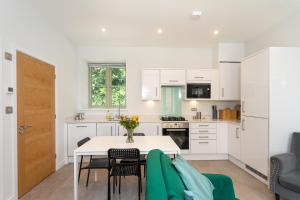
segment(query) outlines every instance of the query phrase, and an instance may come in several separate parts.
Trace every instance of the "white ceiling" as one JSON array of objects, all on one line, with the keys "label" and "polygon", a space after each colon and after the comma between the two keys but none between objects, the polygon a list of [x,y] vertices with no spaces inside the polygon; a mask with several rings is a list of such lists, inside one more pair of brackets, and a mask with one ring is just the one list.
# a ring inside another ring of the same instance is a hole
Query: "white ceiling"
[{"label": "white ceiling", "polygon": [[[178,47],[209,47],[218,41],[223,42],[242,42],[250,39],[260,34],[298,12],[300,12],[300,0],[41,0],[29,0],[50,22],[60,30],[72,41],[77,45],[130,46],[155,46]],[[197,9],[201,10],[203,14],[200,19],[196,20],[191,19],[191,12]],[[220,33],[218,36],[212,35],[213,29],[219,29]],[[159,27],[163,29],[163,34],[159,35],[156,32]],[[106,33],[101,32],[102,27],[107,29]]]}]

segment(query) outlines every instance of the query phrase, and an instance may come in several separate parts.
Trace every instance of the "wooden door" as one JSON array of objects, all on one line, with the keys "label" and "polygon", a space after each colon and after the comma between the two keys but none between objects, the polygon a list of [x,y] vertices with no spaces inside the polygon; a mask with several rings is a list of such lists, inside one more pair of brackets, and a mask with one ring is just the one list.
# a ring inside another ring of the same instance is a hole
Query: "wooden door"
[{"label": "wooden door", "polygon": [[17,135],[18,141],[18,195],[21,197],[44,179],[55,171],[55,67],[51,65],[39,60],[20,52],[17,52],[17,119],[18,131]]}]

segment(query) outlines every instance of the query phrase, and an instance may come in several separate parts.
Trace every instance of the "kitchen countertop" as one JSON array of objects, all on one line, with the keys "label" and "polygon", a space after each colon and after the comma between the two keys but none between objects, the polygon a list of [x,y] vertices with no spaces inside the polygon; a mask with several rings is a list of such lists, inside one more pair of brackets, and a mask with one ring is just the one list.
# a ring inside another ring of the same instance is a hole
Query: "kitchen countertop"
[{"label": "kitchen countertop", "polygon": [[[67,118],[65,122],[69,124],[78,123],[116,123],[119,121],[117,120],[110,120],[112,121],[106,120],[104,116],[96,116],[94,117],[87,117],[86,119],[82,120],[76,120],[72,117]],[[187,121],[185,122],[194,123],[219,123],[224,122],[229,123],[240,124],[240,121],[238,120],[223,120],[217,119],[219,120],[211,119],[192,119],[192,117],[186,117]],[[161,121],[159,116],[151,115],[146,115],[144,116],[140,116],[140,122],[143,123],[163,123],[163,121]],[[181,122],[183,121],[178,121]]]}]

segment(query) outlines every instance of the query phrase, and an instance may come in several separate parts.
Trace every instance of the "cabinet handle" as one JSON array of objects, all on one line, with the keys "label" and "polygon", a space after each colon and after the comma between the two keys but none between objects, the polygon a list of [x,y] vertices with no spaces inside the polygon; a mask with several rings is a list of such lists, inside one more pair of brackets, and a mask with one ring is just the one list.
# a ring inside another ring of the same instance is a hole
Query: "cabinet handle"
[{"label": "cabinet handle", "polygon": [[224,88],[222,88],[222,97],[224,97]]},{"label": "cabinet handle", "polygon": [[79,126],[75,126],[78,128],[87,128],[89,126],[77,125]]},{"label": "cabinet handle", "polygon": [[113,132],[113,127],[111,125],[111,137]]},{"label": "cabinet handle", "polygon": [[245,113],[245,101],[242,101],[242,112]]},{"label": "cabinet handle", "polygon": [[239,139],[240,138],[238,132],[239,128],[236,128],[236,138]]},{"label": "cabinet handle", "polygon": [[155,90],[156,88],[156,98],[158,95],[158,90],[156,86]]},{"label": "cabinet handle", "polygon": [[199,130],[198,132],[201,133],[208,133],[208,130],[204,131]]},{"label": "cabinet handle", "polygon": [[118,137],[120,135],[119,130],[119,125],[118,128]]},{"label": "cabinet handle", "polygon": [[159,126],[157,124],[157,135],[159,135]]},{"label": "cabinet handle", "polygon": [[178,80],[169,80],[169,82],[178,82]]},{"label": "cabinet handle", "polygon": [[203,79],[205,77],[201,77],[197,76],[193,78],[197,79]]},{"label": "cabinet handle", "polygon": [[197,142],[200,144],[209,144],[209,142]]},{"label": "cabinet handle", "polygon": [[207,125],[197,125],[200,127],[208,127],[210,125],[205,124]]},{"label": "cabinet handle", "polygon": [[210,138],[207,136],[198,136],[198,138]]},{"label": "cabinet handle", "polygon": [[245,131],[244,122],[245,124],[245,119],[243,119],[242,122],[242,130]]}]

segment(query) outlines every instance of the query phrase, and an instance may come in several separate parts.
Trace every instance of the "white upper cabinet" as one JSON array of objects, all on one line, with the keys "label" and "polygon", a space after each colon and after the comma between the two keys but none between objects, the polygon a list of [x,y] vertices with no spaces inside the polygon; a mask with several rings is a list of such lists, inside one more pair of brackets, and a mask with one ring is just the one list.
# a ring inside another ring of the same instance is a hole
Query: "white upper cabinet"
[{"label": "white upper cabinet", "polygon": [[210,81],[208,82],[212,81],[212,71],[209,69],[188,69],[187,72],[187,82],[191,83],[195,82],[195,83],[197,82]]},{"label": "white upper cabinet", "polygon": [[268,118],[269,106],[269,50],[264,50],[246,59],[242,62],[241,73],[241,97],[242,111],[242,115],[248,116]]},{"label": "white upper cabinet", "polygon": [[217,58],[218,62],[241,62],[242,59],[244,55],[244,44],[242,43],[220,43],[218,46],[217,52],[218,54]]},{"label": "white upper cabinet", "polygon": [[185,70],[183,69],[162,69],[161,72],[161,85],[180,85],[178,86],[184,85],[186,84],[185,75]]},{"label": "white upper cabinet", "polygon": [[240,63],[220,63],[219,66],[219,71],[220,89],[220,100],[240,100]]},{"label": "white upper cabinet", "polygon": [[142,72],[142,99],[145,100],[159,100],[160,98],[160,70],[152,69],[144,69]]}]

